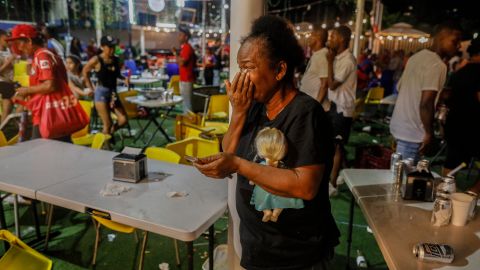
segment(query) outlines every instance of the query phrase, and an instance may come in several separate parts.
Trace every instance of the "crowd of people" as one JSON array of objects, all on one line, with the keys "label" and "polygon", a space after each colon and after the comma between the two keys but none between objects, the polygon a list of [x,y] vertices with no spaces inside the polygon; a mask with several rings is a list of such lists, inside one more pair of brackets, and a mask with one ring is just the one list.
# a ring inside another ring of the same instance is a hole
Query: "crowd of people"
[{"label": "crowd of people", "polygon": [[[170,55],[168,53],[162,57],[148,54],[140,55],[135,47],[126,47],[120,44],[118,39],[109,35],[102,37],[99,46],[92,38],[86,45],[78,37],[71,37],[68,46],[64,43],[60,42],[54,28],[48,27],[42,22],[35,26],[22,26],[23,31],[28,31],[28,36],[14,37],[5,31],[0,30],[0,88],[2,100],[2,122],[12,111],[13,106],[12,98],[14,94],[18,100],[23,97],[15,90],[13,74],[13,65],[18,60],[25,60],[29,63],[34,63],[35,49],[31,52],[20,51],[15,45],[13,40],[21,40],[28,39],[40,47],[45,48],[55,55],[46,60],[51,61],[58,56],[62,65],[52,65],[52,69],[58,66],[64,66],[67,73],[68,86],[77,99],[86,99],[95,101],[95,108],[103,124],[103,133],[110,134],[127,123],[125,111],[116,96],[117,84],[121,81],[128,86],[130,75],[138,75],[143,71],[157,70],[164,67],[169,76],[180,75],[180,90],[183,97],[183,107],[185,112],[192,109],[191,100],[193,84],[213,85],[215,76],[217,76],[216,83],[218,83],[219,70],[228,65],[229,52],[228,45],[217,43],[212,47],[207,47],[205,57],[199,57],[199,53],[190,45],[189,41],[191,34],[187,28],[180,27],[178,37],[180,49],[172,48]],[[114,124],[111,118],[111,113],[115,113],[117,119]],[[199,76],[198,68],[203,70],[202,76]],[[18,111],[22,111],[22,106],[17,106]],[[94,82],[90,79],[95,78]]]}]

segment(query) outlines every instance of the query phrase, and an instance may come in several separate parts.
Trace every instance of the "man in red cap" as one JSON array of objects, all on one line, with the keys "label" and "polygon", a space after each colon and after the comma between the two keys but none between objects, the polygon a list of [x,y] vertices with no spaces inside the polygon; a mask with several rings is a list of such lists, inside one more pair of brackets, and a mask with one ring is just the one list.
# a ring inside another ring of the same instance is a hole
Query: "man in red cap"
[{"label": "man in red cap", "polygon": [[[47,94],[58,90],[62,87],[68,86],[68,80],[65,66],[62,60],[57,54],[52,52],[44,47],[45,39],[32,25],[21,24],[16,26],[12,30],[12,35],[8,40],[12,45],[12,49],[19,54],[25,55],[33,58],[30,77],[30,87],[21,87],[16,89],[17,95],[24,97],[33,97],[37,95]],[[33,121],[32,138],[40,138],[39,126],[40,122],[40,116],[33,114]],[[54,139],[70,142],[70,134],[63,137]]]}]

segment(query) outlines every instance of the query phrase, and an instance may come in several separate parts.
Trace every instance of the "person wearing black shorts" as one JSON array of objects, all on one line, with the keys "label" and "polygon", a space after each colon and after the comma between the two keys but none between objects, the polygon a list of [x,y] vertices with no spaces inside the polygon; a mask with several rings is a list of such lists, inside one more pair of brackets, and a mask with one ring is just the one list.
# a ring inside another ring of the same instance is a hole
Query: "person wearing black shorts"
[{"label": "person wearing black shorts", "polygon": [[0,29],[0,93],[2,100],[2,112],[0,120],[0,125],[5,120],[7,116],[11,113],[13,105],[11,99],[15,93],[14,85],[13,80],[13,61],[15,57],[9,52],[7,40],[8,36],[6,32]]}]

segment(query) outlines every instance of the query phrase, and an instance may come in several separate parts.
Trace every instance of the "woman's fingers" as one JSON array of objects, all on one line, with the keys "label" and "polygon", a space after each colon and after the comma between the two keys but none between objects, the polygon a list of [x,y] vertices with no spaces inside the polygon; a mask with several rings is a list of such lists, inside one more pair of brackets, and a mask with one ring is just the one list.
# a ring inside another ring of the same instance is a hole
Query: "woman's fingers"
[{"label": "woman's fingers", "polygon": [[226,88],[227,95],[229,95],[230,97],[231,93],[231,84],[228,80],[224,80],[224,81]]},{"label": "woman's fingers", "polygon": [[253,97],[253,82],[251,81],[249,81],[248,88],[246,95],[248,100],[251,101]]},{"label": "woman's fingers", "polygon": [[231,93],[234,94],[239,80],[239,78],[241,74],[240,72],[237,72],[231,85]]},{"label": "woman's fingers", "polygon": [[249,76],[250,76],[248,72],[246,72],[244,77],[243,80],[242,85],[242,89],[241,87],[240,91],[242,95],[242,96],[246,96],[246,92],[247,93],[250,81]]},{"label": "woman's fingers", "polygon": [[244,84],[244,79],[245,81],[246,74],[245,72],[241,72],[241,74],[240,74],[238,82],[234,90],[236,92],[240,94],[242,93],[242,89]]}]

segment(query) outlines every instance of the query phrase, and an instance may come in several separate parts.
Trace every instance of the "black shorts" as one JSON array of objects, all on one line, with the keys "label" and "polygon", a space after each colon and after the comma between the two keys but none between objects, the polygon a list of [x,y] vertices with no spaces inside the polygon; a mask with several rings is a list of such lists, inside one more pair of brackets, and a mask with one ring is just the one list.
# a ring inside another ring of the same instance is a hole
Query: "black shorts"
[{"label": "black shorts", "polygon": [[353,120],[351,117],[345,117],[342,113],[338,113],[336,109],[336,105],[332,102],[332,105],[328,113],[328,115],[332,123],[333,133],[334,138],[336,143],[340,143],[340,144],[344,145],[348,143],[348,141]]},{"label": "black shorts", "polygon": [[13,83],[9,82],[0,81],[0,94],[2,99],[10,99],[14,96],[15,92],[15,88]]}]

